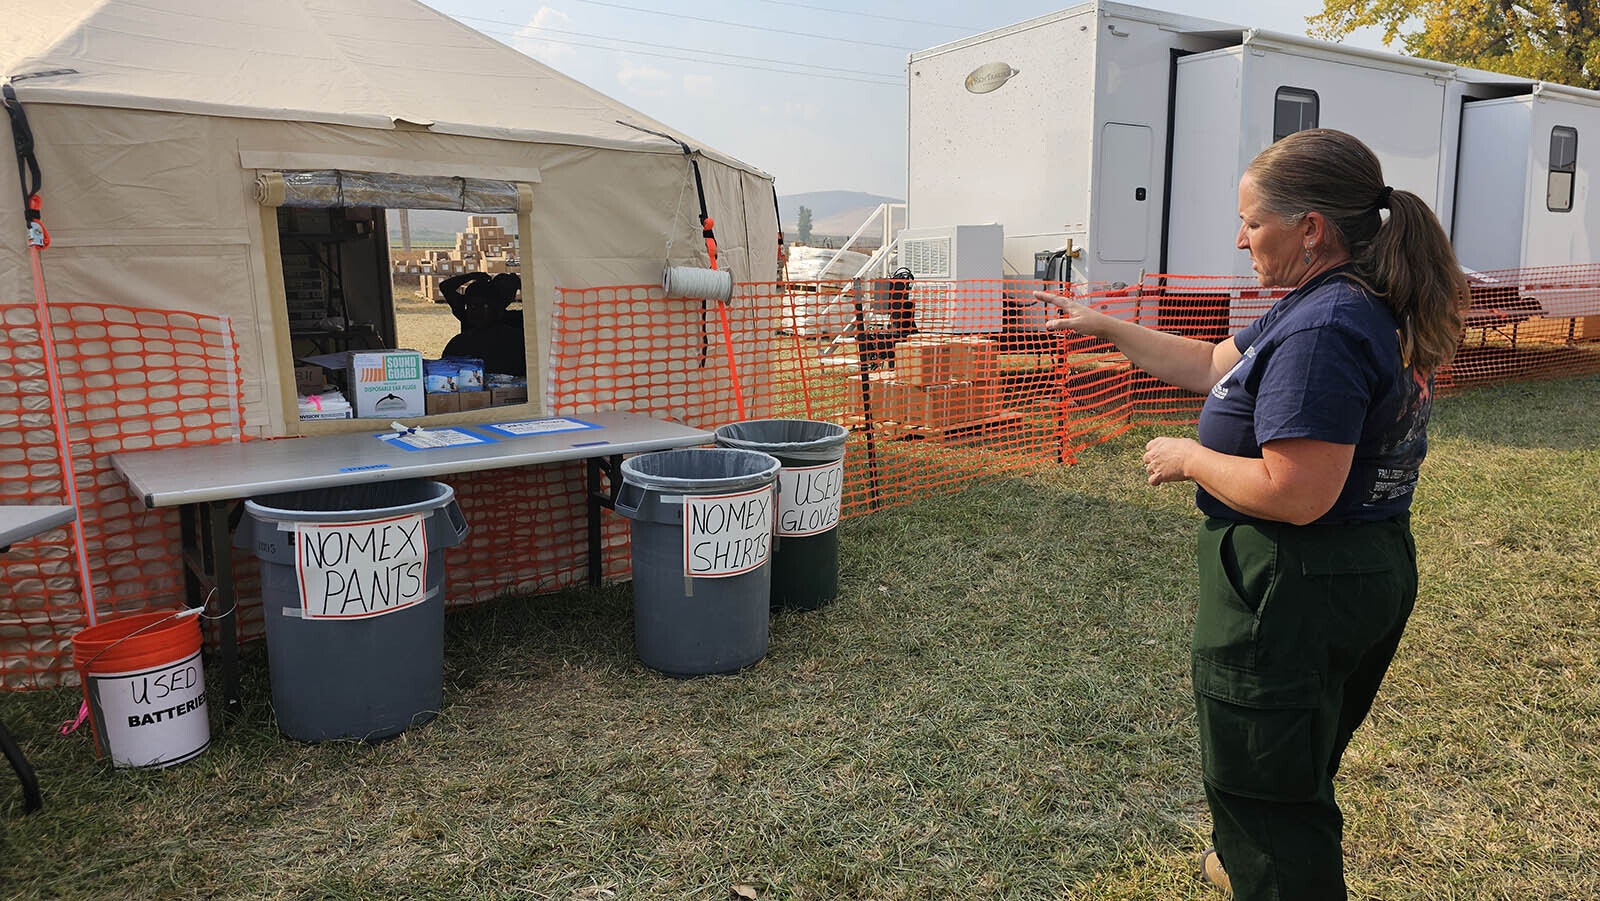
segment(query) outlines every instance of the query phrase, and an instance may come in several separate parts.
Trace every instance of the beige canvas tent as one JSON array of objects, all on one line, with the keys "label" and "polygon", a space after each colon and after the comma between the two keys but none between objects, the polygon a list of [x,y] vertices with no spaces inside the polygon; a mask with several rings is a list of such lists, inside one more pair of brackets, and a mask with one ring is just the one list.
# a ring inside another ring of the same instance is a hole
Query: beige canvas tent
[{"label": "beige canvas tent", "polygon": [[[218,3],[207,0],[58,0],[14,17],[0,33],[0,70],[28,116],[42,178],[43,221],[51,239],[35,279],[15,154],[0,161],[0,504],[77,502],[80,526],[16,546],[0,562],[0,690],[50,685],[71,675],[70,635],[94,617],[172,605],[184,586],[177,514],[143,508],[107,462],[113,453],[172,445],[373,428],[373,420],[301,421],[293,368],[310,343],[354,344],[353,333],[378,346],[407,346],[397,327],[387,243],[388,210],[459,210],[515,222],[529,388],[525,404],[444,414],[444,421],[503,419],[544,412],[539,380],[556,362],[558,294],[621,285],[661,285],[665,267],[707,267],[700,206],[715,220],[719,264],[741,284],[775,281],[779,240],[772,179],[411,0],[275,0],[269,3]],[[584,484],[581,463],[532,472],[472,473],[454,481],[458,499],[483,539],[452,549],[452,604],[512,589],[548,589],[582,579]],[[701,300],[672,305],[687,362],[660,376],[694,396],[686,380],[716,377]],[[312,267],[329,307],[309,331],[293,305],[306,301],[293,265]],[[668,310],[657,287],[612,307],[653,326]],[[607,523],[608,573],[625,573],[626,527]],[[669,361],[615,361],[595,351],[590,368],[666,369]],[[55,340],[44,341],[36,313],[42,285]],[[615,335],[615,322],[589,317],[581,328]],[[615,391],[593,405],[626,407],[634,398]],[[248,606],[241,611],[243,634],[256,632]]]},{"label": "beige canvas tent", "polygon": [[[244,381],[243,430],[247,435],[276,436],[318,430],[297,420],[292,382],[293,355],[286,312],[283,247],[313,232],[340,244],[322,257],[340,266],[341,300],[356,305],[381,338],[393,340],[381,224],[367,210],[452,208],[516,219],[532,378],[542,371],[554,288],[660,283],[664,266],[708,266],[688,148],[694,152],[719,247],[719,264],[740,282],[774,280],[778,224],[770,178],[412,0],[219,4],[202,0],[58,0],[13,18],[0,38],[0,66],[28,113],[43,174],[44,219],[53,242],[42,263],[51,305],[99,302],[227,316]],[[32,302],[33,292],[16,176],[0,176],[0,303]],[[325,211],[296,221],[284,211],[307,207]]]}]

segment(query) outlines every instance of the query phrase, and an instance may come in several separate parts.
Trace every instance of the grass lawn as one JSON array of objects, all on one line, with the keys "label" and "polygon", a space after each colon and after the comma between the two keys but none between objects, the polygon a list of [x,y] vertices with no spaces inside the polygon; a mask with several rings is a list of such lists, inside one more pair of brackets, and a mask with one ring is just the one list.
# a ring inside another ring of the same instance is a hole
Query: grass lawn
[{"label": "grass lawn", "polygon": [[[0,695],[0,713],[36,764],[46,809],[23,816],[20,792],[0,768],[0,898],[351,898],[1218,899],[1192,875],[1206,830],[1188,678],[1194,511],[1185,487],[1146,488],[1138,462],[1146,430],[1080,454],[1079,462],[848,520],[841,527],[841,597],[822,611],[775,616],[767,659],[739,675],[677,681],[643,670],[634,659],[628,586],[511,600],[450,614],[446,643],[446,707],[434,722],[382,743],[302,745],[279,737],[272,722],[264,646],[246,648],[244,717],[215,727],[212,747],[195,761],[166,770],[117,771],[94,759],[87,730],[62,738],[53,727],[77,709],[76,689]],[[1352,897],[1394,899],[1590,899],[1600,890],[1600,377],[1484,388],[1439,400],[1415,516],[1424,582],[1416,616],[1371,720],[1355,738],[1340,776]]]}]

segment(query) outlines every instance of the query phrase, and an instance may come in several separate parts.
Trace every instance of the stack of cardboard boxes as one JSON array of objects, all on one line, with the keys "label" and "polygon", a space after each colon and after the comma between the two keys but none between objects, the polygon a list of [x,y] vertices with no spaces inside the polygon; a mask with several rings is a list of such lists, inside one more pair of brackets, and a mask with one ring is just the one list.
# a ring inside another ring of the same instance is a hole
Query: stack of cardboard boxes
[{"label": "stack of cardboard boxes", "polygon": [[469,411],[493,406],[491,392],[487,390],[471,391],[431,392],[425,394],[427,415]]},{"label": "stack of cardboard boxes", "polygon": [[997,355],[990,339],[974,337],[915,337],[896,344],[894,370],[873,380],[874,414],[877,419],[891,421],[909,429],[944,430],[982,422],[997,413],[998,382]]},{"label": "stack of cardboard boxes", "polygon": [[[428,362],[415,350],[350,351],[342,360],[344,393],[327,388],[328,370],[316,362],[298,361],[295,370],[296,387],[302,403],[301,421],[347,418],[408,418],[527,403],[528,397],[525,381],[497,376],[473,391],[454,384],[449,391],[432,391],[428,386]],[[305,407],[306,397],[321,393],[321,401],[313,410]],[[479,361],[479,380],[483,378]]]},{"label": "stack of cardboard boxes", "polygon": [[[470,241],[481,257],[481,261],[485,267],[496,266],[503,267],[508,259],[514,259],[515,245],[506,236],[504,228],[500,226],[496,216],[475,215],[468,218],[467,230],[458,236],[458,249],[464,241]],[[481,271],[494,273],[505,269],[486,268]]]},{"label": "stack of cardboard boxes", "polygon": [[515,240],[507,236],[497,217],[492,215],[473,215],[468,217],[466,231],[457,233],[454,250],[450,251],[433,251],[430,259],[424,261],[419,277],[419,289],[426,297],[438,296],[438,284],[453,274],[476,271],[492,274],[518,271]]}]

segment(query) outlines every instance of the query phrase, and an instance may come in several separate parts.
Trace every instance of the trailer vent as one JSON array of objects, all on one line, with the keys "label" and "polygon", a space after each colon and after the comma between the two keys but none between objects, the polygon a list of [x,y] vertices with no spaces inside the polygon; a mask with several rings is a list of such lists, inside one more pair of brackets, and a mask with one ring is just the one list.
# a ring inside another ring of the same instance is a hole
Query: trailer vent
[{"label": "trailer vent", "polygon": [[951,238],[947,235],[934,237],[902,239],[901,248],[901,264],[908,268],[920,279],[947,279],[951,277]]},{"label": "trailer vent", "polygon": [[918,328],[926,332],[968,334],[998,331],[1003,327],[1003,227],[992,224],[907,228],[899,233],[899,264],[911,271],[915,279],[912,289]]}]

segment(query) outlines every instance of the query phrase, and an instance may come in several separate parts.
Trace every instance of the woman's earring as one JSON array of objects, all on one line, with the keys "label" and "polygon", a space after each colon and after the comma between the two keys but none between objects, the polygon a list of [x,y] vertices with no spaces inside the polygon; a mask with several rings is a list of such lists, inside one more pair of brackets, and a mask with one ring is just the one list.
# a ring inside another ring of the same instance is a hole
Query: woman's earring
[{"label": "woman's earring", "polygon": [[1308,265],[1312,263],[1312,245],[1306,245],[1304,252],[1304,263]]}]

